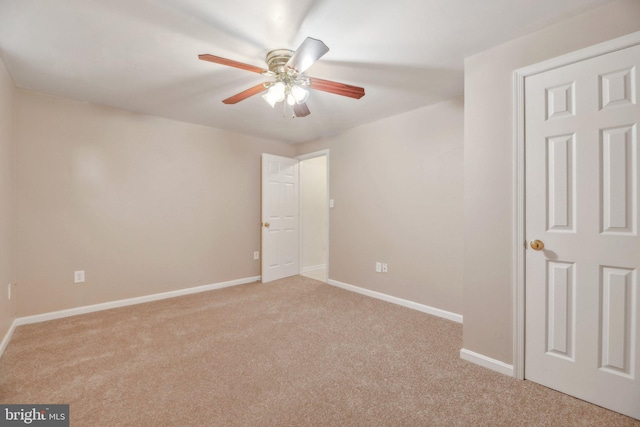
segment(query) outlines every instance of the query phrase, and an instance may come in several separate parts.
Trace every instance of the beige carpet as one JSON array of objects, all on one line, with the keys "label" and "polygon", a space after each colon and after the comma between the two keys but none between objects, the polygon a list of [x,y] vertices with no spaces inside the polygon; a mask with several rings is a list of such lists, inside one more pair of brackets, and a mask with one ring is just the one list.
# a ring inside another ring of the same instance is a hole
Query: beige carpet
[{"label": "beige carpet", "polygon": [[0,403],[70,403],[71,426],[430,426],[528,425],[639,426],[640,422],[526,381],[518,381],[459,359],[462,325],[398,306],[355,294],[301,276],[266,284],[250,284],[188,296],[19,327],[0,361]]}]

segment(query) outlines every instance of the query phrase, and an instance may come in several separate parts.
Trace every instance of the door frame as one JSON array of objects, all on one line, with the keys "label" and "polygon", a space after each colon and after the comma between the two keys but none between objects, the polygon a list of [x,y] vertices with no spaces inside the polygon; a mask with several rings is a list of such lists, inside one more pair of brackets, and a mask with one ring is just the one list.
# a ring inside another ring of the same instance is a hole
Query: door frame
[{"label": "door frame", "polygon": [[513,173],[513,257],[512,261],[513,329],[513,377],[523,380],[525,376],[525,255],[526,246],[525,223],[526,218],[525,199],[525,79],[530,76],[634,46],[640,45],[640,31],[608,41],[529,66],[515,70],[513,74],[513,138],[514,142]]},{"label": "door frame", "polygon": [[[327,222],[326,231],[326,238],[327,246],[325,260],[327,282],[329,279],[330,245],[330,208],[329,204],[330,196],[330,149],[325,149],[316,152],[309,153],[295,157],[299,162],[310,159],[319,157],[326,156],[326,201],[325,205]],[[302,274],[302,238],[304,225],[300,219],[299,224],[299,248],[300,269],[299,274]],[[299,197],[299,217],[301,220],[302,210],[302,197]],[[299,190],[300,195],[304,191],[300,183]]]}]

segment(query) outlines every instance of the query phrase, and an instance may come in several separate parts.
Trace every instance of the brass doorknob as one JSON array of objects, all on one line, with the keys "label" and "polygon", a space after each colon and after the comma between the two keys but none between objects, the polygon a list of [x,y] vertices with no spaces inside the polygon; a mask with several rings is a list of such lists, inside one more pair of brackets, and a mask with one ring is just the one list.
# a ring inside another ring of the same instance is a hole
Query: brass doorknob
[{"label": "brass doorknob", "polygon": [[538,240],[532,240],[530,244],[531,248],[537,251],[544,249],[544,244],[542,241]]},{"label": "brass doorknob", "polygon": [[270,224],[268,223],[262,223],[262,224],[265,228],[269,228],[270,226]]}]

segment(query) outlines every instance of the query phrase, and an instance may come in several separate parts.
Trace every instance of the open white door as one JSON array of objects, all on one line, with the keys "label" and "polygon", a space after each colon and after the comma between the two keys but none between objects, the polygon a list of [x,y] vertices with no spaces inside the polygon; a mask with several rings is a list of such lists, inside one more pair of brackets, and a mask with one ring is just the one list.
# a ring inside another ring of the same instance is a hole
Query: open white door
[{"label": "open white door", "polygon": [[263,283],[299,274],[299,183],[298,160],[267,154],[262,154],[262,249],[261,274]]},{"label": "open white door", "polygon": [[526,195],[526,329],[525,378],[640,420],[640,291],[638,287],[640,264],[640,238],[638,234],[640,187],[638,169],[640,162],[637,139],[640,120],[640,46],[635,46],[528,77],[525,81]]}]

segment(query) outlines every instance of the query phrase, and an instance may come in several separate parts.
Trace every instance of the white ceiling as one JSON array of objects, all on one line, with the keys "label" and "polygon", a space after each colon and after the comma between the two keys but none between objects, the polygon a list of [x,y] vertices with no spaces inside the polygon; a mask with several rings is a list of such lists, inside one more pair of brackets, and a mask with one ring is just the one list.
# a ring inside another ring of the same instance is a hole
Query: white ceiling
[{"label": "white ceiling", "polygon": [[[438,102],[463,94],[463,58],[602,4],[610,0],[168,0],[0,0],[0,54],[16,85],[26,89],[124,109],[293,143],[308,141],[362,124]],[[311,111],[311,116],[296,119],[284,118],[280,108],[273,109],[258,95],[234,105],[222,104],[223,99],[268,79],[255,73],[198,60],[198,54],[208,53],[266,68],[264,57],[269,50],[285,48],[294,50],[308,36],[322,40],[331,50],[307,71],[306,75],[365,87],[366,95],[358,100],[313,90],[307,103]]]}]

